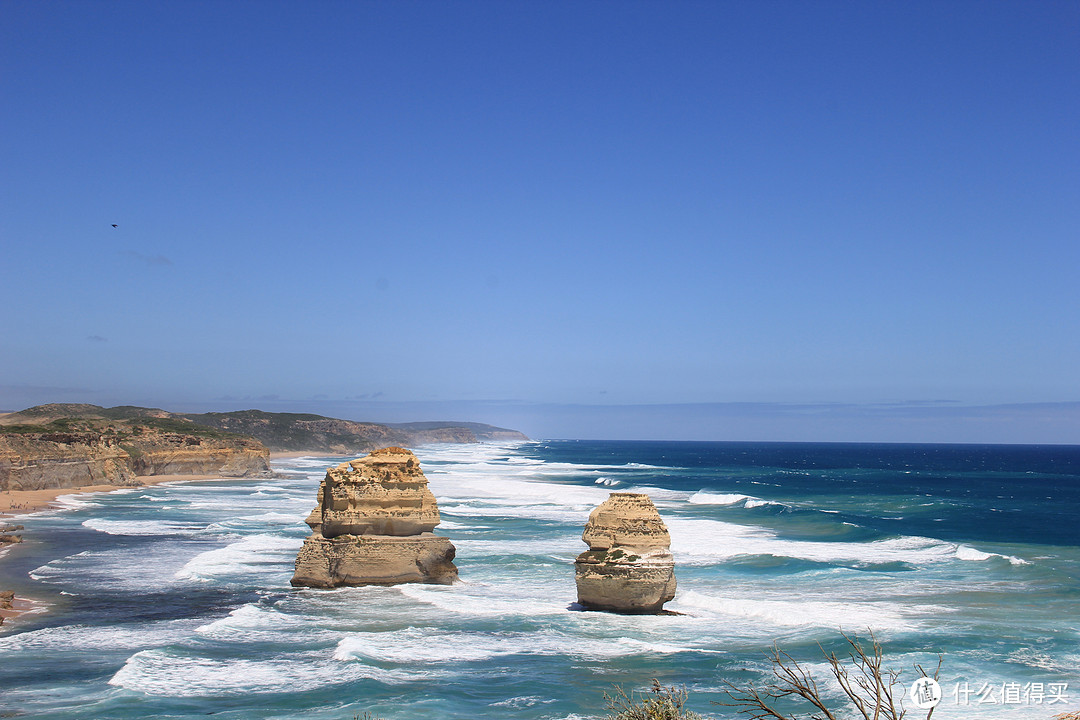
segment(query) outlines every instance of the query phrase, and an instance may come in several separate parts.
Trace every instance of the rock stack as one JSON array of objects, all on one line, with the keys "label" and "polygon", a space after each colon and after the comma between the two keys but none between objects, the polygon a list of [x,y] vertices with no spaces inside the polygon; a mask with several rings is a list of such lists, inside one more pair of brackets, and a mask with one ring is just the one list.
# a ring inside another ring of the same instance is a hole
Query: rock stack
[{"label": "rock stack", "polygon": [[661,613],[663,604],[675,597],[676,585],[673,558],[669,550],[670,538],[664,523],[648,495],[633,493],[611,493],[609,497],[591,513],[581,539],[590,547],[576,559],[575,570],[579,604],[590,610],[638,614]]},{"label": "rock stack", "polygon": [[22,525],[14,525],[0,524],[0,544],[21,543],[23,539],[19,533],[24,529]]},{"label": "rock stack", "polygon": [[449,584],[457,579],[457,567],[452,563],[456,551],[450,541],[431,532],[441,521],[435,498],[414,454],[403,448],[392,447],[373,451],[367,456],[329,469],[318,490],[318,504],[306,521],[313,531],[298,554],[292,585],[325,588],[347,585],[388,585],[411,582]]},{"label": "rock stack", "polygon": [[[5,610],[12,610],[14,601],[14,591],[0,591],[0,611]],[[4,615],[0,613],[0,625],[3,625],[4,619]]]}]

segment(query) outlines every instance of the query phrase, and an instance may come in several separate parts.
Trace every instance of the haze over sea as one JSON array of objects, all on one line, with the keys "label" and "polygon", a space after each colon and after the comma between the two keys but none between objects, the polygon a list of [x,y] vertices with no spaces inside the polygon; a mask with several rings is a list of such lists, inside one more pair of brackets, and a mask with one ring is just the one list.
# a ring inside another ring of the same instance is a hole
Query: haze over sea
[{"label": "haze over sea", "polygon": [[[1080,447],[550,441],[503,445],[431,446],[417,451],[444,518],[438,530],[457,545],[461,582],[451,586],[410,585],[317,591],[291,589],[289,580],[319,480],[334,458],[310,457],[277,461],[280,479],[178,483],[65,499],[63,509],[21,518],[35,542],[11,550],[0,567],[5,585],[52,603],[50,612],[24,617],[0,631],[0,708],[26,718],[350,718],[367,710],[389,719],[504,717],[530,719],[602,716],[602,692],[618,682],[638,688],[653,677],[689,688],[692,708],[717,718],[735,715],[708,702],[721,699],[721,680],[746,682],[765,670],[763,652],[774,642],[817,671],[823,668],[819,646],[838,648],[839,631],[874,631],[884,644],[887,662],[914,680],[913,662],[932,666],[940,652],[945,699],[934,718],[1043,718],[1078,705],[1080,694],[1080,529]],[[574,611],[573,557],[586,548],[579,538],[588,512],[613,490],[649,492],[670,529],[679,585],[672,616],[625,616]],[[1050,706],[1054,694],[1070,701]]]}]

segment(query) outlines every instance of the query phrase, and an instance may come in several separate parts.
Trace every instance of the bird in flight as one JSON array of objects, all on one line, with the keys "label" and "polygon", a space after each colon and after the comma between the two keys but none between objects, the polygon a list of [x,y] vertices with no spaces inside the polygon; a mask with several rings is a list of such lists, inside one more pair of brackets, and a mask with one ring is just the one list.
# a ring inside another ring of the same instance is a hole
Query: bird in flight
[{"label": "bird in flight", "polygon": [[117,224],[113,224],[111,225],[113,228],[117,228],[118,226]]}]

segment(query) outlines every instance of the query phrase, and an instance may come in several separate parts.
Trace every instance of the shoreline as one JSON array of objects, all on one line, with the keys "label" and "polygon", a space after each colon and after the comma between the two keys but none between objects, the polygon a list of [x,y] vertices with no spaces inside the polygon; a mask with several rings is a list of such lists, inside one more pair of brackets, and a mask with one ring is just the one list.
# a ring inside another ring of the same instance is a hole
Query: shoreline
[{"label": "shoreline", "polygon": [[50,605],[48,602],[36,598],[16,595],[13,599],[11,608],[0,608],[0,632],[13,626],[8,623],[24,615],[33,615],[48,612]]},{"label": "shoreline", "polygon": [[[138,476],[140,483],[136,485],[89,485],[65,488],[51,488],[35,490],[0,491],[0,527],[14,518],[63,507],[55,501],[62,496],[112,492],[120,490],[142,488],[168,482],[214,480],[259,480],[263,478],[229,478],[214,474],[207,475],[173,474],[163,475]],[[23,615],[49,611],[49,603],[37,598],[17,595],[11,608],[0,609],[0,616],[4,621],[0,626],[0,631],[12,621]],[[4,562],[5,556],[13,549],[23,543],[5,543],[0,546],[0,565]],[[293,455],[281,454],[286,457]],[[26,534],[24,529],[20,534]]]},{"label": "shoreline", "polygon": [[193,481],[213,479],[249,479],[253,480],[259,478],[222,478],[218,475],[159,475],[139,476],[140,483],[136,485],[113,485],[109,484],[80,486],[65,488],[51,488],[35,490],[11,490],[0,492],[0,519],[9,520],[14,517],[45,511],[57,507],[53,504],[59,496],[107,492],[151,486],[162,483],[188,480]]}]

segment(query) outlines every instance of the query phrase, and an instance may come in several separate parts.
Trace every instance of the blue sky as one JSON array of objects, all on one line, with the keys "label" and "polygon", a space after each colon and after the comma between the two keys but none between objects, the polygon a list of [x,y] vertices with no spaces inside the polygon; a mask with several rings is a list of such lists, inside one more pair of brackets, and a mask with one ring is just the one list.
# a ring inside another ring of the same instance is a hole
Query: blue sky
[{"label": "blue sky", "polygon": [[540,437],[1080,442],[1080,52],[1080,4],[1062,3],[514,2],[9,2],[0,7],[0,96],[2,100],[0,410],[56,401],[156,405],[178,410],[291,409],[369,420],[463,419],[508,424]]}]

